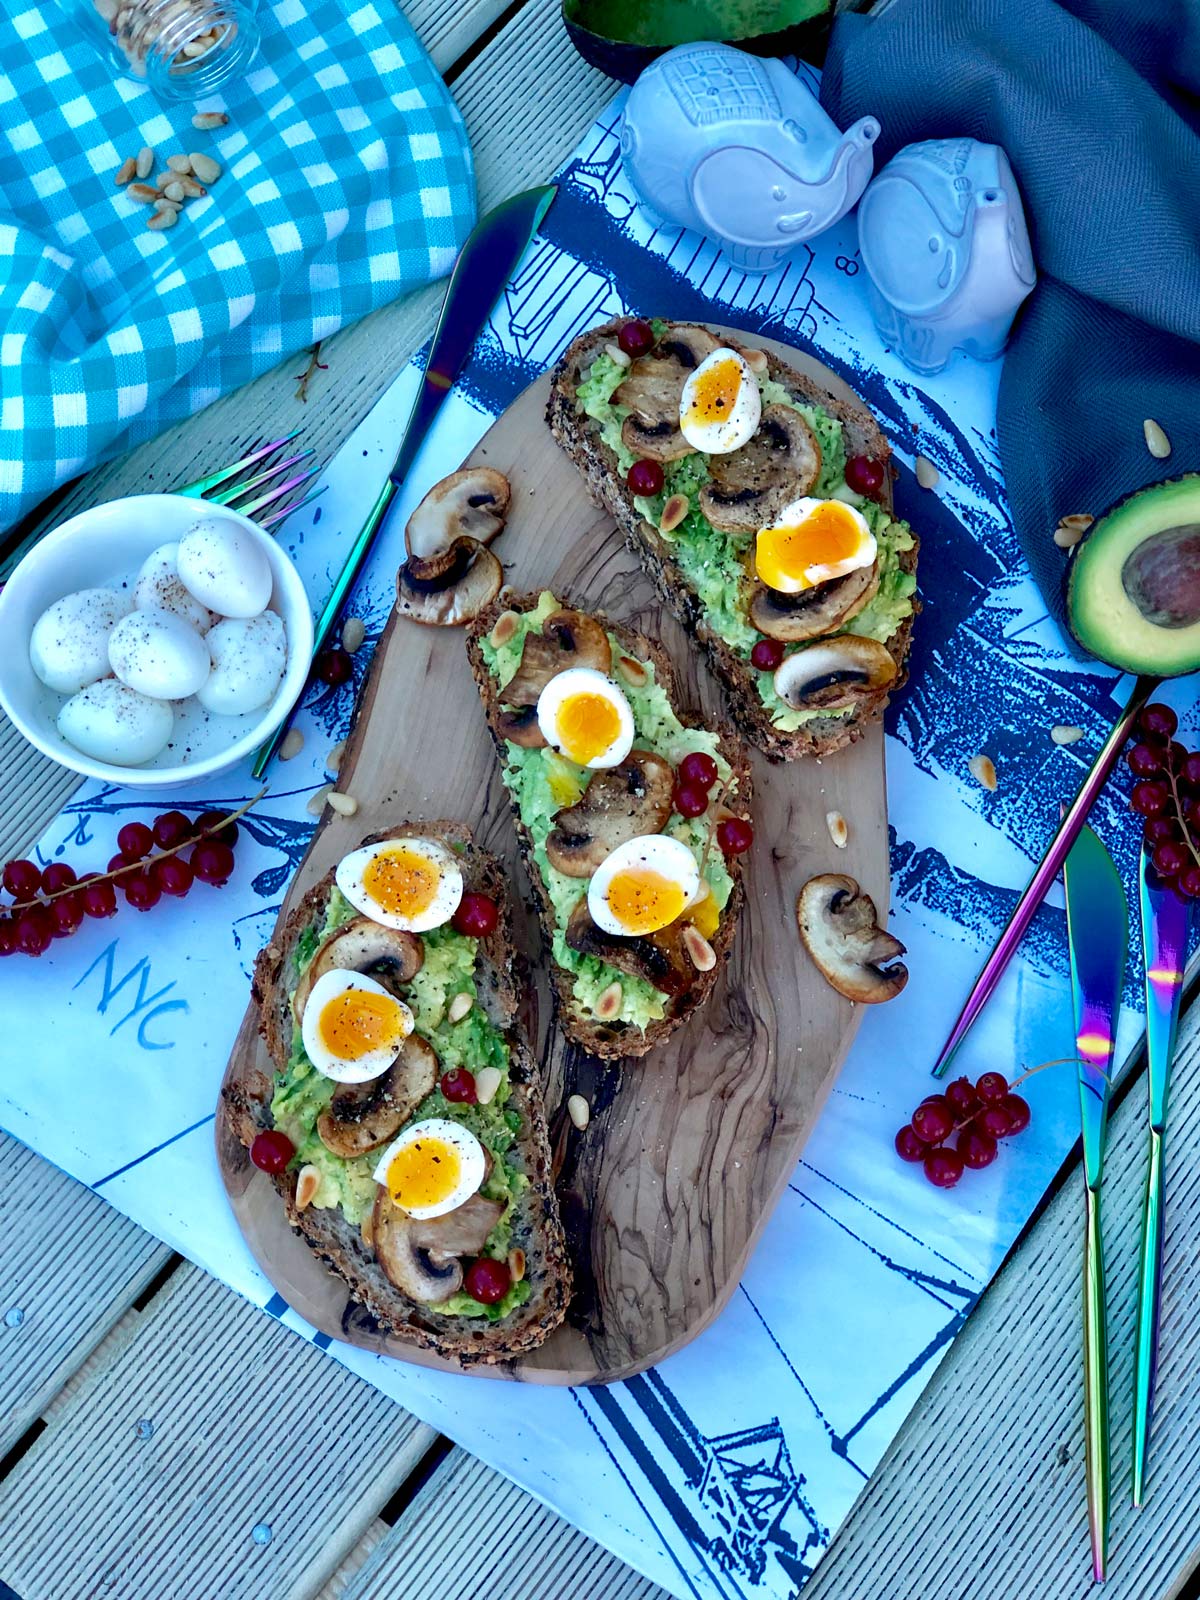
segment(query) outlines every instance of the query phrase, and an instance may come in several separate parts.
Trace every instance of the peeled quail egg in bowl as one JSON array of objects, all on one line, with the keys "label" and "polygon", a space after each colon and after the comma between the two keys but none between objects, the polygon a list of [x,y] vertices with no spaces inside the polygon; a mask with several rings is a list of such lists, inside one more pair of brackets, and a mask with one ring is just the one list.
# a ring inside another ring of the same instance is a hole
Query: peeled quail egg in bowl
[{"label": "peeled quail egg in bowl", "polygon": [[0,705],[17,728],[42,752],[75,772],[128,786],[160,788],[197,781],[234,766],[274,732],[304,688],[313,649],[311,606],[294,563],[278,543],[245,516],[201,500],[169,495],[144,495],[108,502],[69,519],[31,548],[0,592]]}]

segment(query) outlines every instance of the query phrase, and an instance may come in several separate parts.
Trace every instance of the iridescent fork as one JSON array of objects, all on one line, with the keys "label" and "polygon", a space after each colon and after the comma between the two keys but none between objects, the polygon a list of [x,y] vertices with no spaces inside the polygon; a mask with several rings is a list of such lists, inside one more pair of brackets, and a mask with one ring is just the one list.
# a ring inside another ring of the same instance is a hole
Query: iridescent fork
[{"label": "iridescent fork", "polygon": [[[299,497],[297,491],[319,471],[317,465],[306,465],[314,455],[311,449],[299,451],[270,462],[267,458],[295,441],[299,429],[289,434],[262,446],[236,462],[172,492],[182,496],[205,499],[231,508],[252,519],[265,529],[274,526],[315,498],[314,493]],[[294,467],[301,469],[278,481]],[[262,469],[247,477],[255,466]]]}]

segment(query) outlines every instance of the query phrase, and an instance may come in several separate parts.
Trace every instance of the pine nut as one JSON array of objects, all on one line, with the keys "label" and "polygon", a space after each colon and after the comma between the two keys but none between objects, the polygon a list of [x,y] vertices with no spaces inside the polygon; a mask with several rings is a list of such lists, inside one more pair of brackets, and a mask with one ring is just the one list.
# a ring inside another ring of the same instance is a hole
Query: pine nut
[{"label": "pine nut", "polygon": [[848,826],[844,817],[840,812],[833,810],[826,813],[826,822],[831,839],[837,848],[844,849],[848,841]]},{"label": "pine nut", "polygon": [[189,159],[191,172],[203,183],[208,184],[214,183],[221,177],[222,171],[221,165],[209,156],[201,153],[191,153]]},{"label": "pine nut", "polygon": [[697,972],[707,972],[712,970],[716,963],[716,955],[711,945],[693,924],[687,923],[682,927],[681,940],[692,964]]},{"label": "pine nut", "polygon": [[297,1180],[295,1203],[297,1210],[303,1210],[312,1202],[320,1186],[321,1176],[319,1169],[314,1164],[307,1164],[300,1169]]},{"label": "pine nut", "polygon": [[1056,725],[1051,730],[1051,739],[1057,745],[1064,746],[1073,744],[1083,737],[1084,729],[1071,725]]},{"label": "pine nut", "polygon": [[174,226],[178,219],[179,211],[173,206],[169,206],[164,209],[156,211],[147,221],[147,227],[152,230],[161,231]]},{"label": "pine nut", "polygon": [[603,990],[597,999],[593,1011],[594,1016],[601,1020],[608,1020],[617,1017],[620,1011],[623,998],[623,988],[619,982],[613,982]]},{"label": "pine nut", "polygon": [[118,169],[113,182],[118,187],[124,187],[139,176],[136,158],[130,157],[125,160]]},{"label": "pine nut", "polygon": [[326,769],[335,774],[339,772],[345,749],[346,741],[342,740],[330,749],[325,762]]},{"label": "pine nut", "polygon": [[646,664],[626,655],[621,655],[618,659],[617,667],[620,674],[630,686],[637,688],[643,687],[647,683],[649,676]]},{"label": "pine nut", "polygon": [[332,790],[327,797],[329,807],[342,816],[348,818],[358,813],[359,805],[356,799],[351,795]]},{"label": "pine nut", "polygon": [[155,152],[149,147],[142,147],[136,158],[136,173],[138,178],[143,180],[148,178],[153,169],[155,162]]},{"label": "pine nut", "polygon": [[190,175],[193,170],[192,162],[189,156],[185,154],[177,154],[168,157],[166,165],[172,172],[182,175]]},{"label": "pine nut", "polygon": [[1143,428],[1146,445],[1151,455],[1158,459],[1165,459],[1170,456],[1172,449],[1170,441],[1165,431],[1157,421],[1148,418],[1144,421]]},{"label": "pine nut", "polygon": [[605,346],[605,353],[614,363],[623,368],[629,368],[631,364],[631,357],[616,344],[608,341]]},{"label": "pine nut", "polygon": [[1062,518],[1053,535],[1055,544],[1062,549],[1070,549],[1077,545],[1095,520],[1092,516],[1085,514],[1072,514]]},{"label": "pine nut", "polygon": [[986,753],[980,753],[971,758],[968,764],[968,769],[971,775],[988,791],[995,791],[997,787],[997,776],[994,762]]},{"label": "pine nut", "polygon": [[525,1252],[518,1247],[510,1250],[508,1257],[508,1264],[513,1284],[522,1281],[526,1271],[526,1259]]},{"label": "pine nut", "polygon": [[915,474],[919,485],[925,489],[933,489],[940,480],[940,475],[937,469],[929,459],[922,454],[918,454],[915,459]]},{"label": "pine nut", "polygon": [[485,1067],[475,1074],[477,1103],[484,1105],[490,1104],[499,1089],[502,1077],[501,1071],[494,1067]]},{"label": "pine nut", "polygon": [[659,532],[669,533],[681,524],[687,515],[690,508],[688,496],[681,494],[674,494],[669,497],[664,506],[659,525]]},{"label": "pine nut", "polygon": [[473,1008],[474,1002],[471,994],[464,992],[454,996],[449,1005],[447,1014],[449,1020],[453,1025],[464,1019]]},{"label": "pine nut", "polygon": [[489,635],[489,642],[493,648],[499,648],[506,644],[515,634],[519,621],[518,614],[512,610],[505,610],[497,619]]},{"label": "pine nut", "polygon": [[158,189],[141,183],[133,182],[126,188],[125,193],[127,197],[140,203],[150,204],[159,197]]},{"label": "pine nut", "polygon": [[167,199],[174,202],[182,203],[185,198],[184,190],[181,184],[177,182],[171,182],[166,185],[163,190],[163,196]]},{"label": "pine nut", "polygon": [[304,744],[304,733],[299,729],[294,727],[288,730],[280,746],[278,754],[281,761],[288,761],[295,758],[300,752]]},{"label": "pine nut", "polygon": [[364,620],[358,617],[348,617],[345,622],[342,629],[342,644],[347,653],[354,654],[361,646],[365,638],[366,630]]},{"label": "pine nut", "polygon": [[760,376],[766,375],[769,370],[769,359],[765,351],[755,349],[742,351],[744,359],[753,372]]},{"label": "pine nut", "polygon": [[225,112],[204,112],[195,114],[191,119],[193,128],[203,131],[207,131],[226,126],[230,120]]},{"label": "pine nut", "polygon": [[369,1211],[363,1219],[360,1231],[363,1244],[369,1249],[373,1249],[373,1211]]},{"label": "pine nut", "polygon": [[306,810],[309,815],[320,816],[324,810],[329,796],[333,790],[333,784],[326,784],[316,790],[306,803]]},{"label": "pine nut", "polygon": [[579,1094],[572,1094],[567,1101],[567,1109],[571,1122],[578,1130],[583,1131],[588,1125],[590,1118],[590,1105],[586,1098]]}]

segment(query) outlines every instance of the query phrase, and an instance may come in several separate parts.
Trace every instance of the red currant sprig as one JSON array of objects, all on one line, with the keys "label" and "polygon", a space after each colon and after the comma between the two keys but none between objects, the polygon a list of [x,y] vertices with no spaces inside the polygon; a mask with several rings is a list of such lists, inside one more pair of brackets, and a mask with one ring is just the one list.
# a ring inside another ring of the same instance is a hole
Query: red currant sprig
[{"label": "red currant sprig", "polygon": [[1015,1093],[1003,1073],[985,1072],[973,1083],[965,1076],[951,1082],[941,1094],[929,1095],[916,1109],[910,1122],[895,1135],[895,1149],[904,1161],[922,1164],[927,1181],[940,1188],[954,1188],[966,1169],[980,1170],[996,1160],[999,1139],[1014,1137],[1028,1128],[1032,1116],[1027,1100]]},{"label": "red currant sprig", "polygon": [[1133,810],[1144,819],[1144,838],[1157,874],[1185,900],[1200,899],[1200,752],[1190,752],[1174,738],[1179,722],[1172,708],[1155,702],[1145,707],[1138,718],[1138,734],[1125,759],[1136,780],[1129,800]]}]

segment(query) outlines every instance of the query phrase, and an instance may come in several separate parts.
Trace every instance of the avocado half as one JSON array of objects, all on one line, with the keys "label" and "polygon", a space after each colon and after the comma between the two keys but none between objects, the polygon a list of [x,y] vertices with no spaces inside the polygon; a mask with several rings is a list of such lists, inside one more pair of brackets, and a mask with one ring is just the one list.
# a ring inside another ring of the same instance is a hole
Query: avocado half
[{"label": "avocado half", "polygon": [[1067,606],[1069,625],[1078,642],[1099,659],[1134,673],[1174,678],[1200,669],[1200,472],[1139,490],[1118,503],[1095,522],[1076,551],[1068,576]]}]

